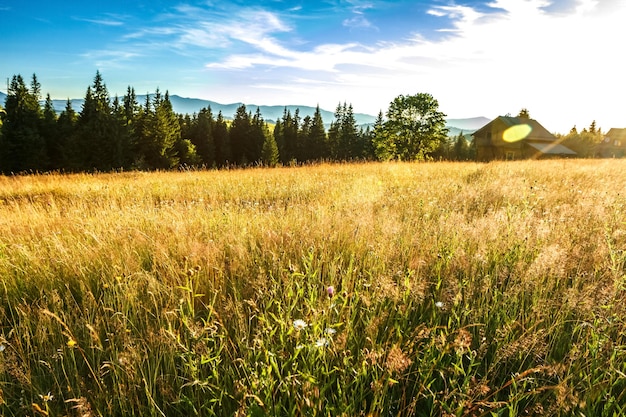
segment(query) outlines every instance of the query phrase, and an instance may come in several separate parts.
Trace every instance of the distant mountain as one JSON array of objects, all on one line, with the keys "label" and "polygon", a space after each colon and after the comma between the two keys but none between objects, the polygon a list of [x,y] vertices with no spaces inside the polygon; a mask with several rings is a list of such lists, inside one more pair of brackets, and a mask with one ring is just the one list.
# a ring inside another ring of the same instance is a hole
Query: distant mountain
[{"label": "distant mountain", "polygon": [[[170,99],[175,113],[188,114],[198,113],[202,108],[210,107],[215,116],[221,111],[224,119],[232,119],[241,103],[222,104],[213,101],[194,98],[186,98],[171,94]],[[293,115],[298,108],[301,119],[307,116],[312,117],[315,111],[315,107],[299,105],[264,105],[246,104],[247,110],[254,113],[258,107],[264,119],[270,123],[282,118],[285,107]],[[455,136],[462,132],[468,136],[491,120],[485,117],[473,117],[461,119],[447,119],[446,124],[449,130],[449,136]],[[355,113],[356,125],[373,127],[377,116],[361,113]],[[334,118],[334,111],[320,109],[322,117],[327,127]],[[61,113],[65,109],[67,100],[53,100],[53,105],[57,113]],[[71,105],[75,111],[80,112],[85,99],[70,99]],[[144,104],[147,95],[141,95],[136,97],[139,104]],[[0,104],[4,105],[7,95],[0,91]]]}]

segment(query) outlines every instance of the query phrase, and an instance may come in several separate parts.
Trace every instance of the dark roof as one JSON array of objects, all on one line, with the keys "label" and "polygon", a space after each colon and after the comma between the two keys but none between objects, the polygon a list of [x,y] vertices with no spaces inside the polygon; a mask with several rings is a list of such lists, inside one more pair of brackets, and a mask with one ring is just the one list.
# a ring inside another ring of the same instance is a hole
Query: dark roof
[{"label": "dark roof", "polygon": [[544,141],[555,141],[556,137],[541,125],[540,123],[533,119],[518,117],[504,116],[500,116],[491,121],[486,125],[479,129],[474,134],[474,136],[489,126],[497,120],[498,120],[505,124],[506,126],[511,127],[518,125],[530,125],[531,131],[525,139],[527,140]]}]

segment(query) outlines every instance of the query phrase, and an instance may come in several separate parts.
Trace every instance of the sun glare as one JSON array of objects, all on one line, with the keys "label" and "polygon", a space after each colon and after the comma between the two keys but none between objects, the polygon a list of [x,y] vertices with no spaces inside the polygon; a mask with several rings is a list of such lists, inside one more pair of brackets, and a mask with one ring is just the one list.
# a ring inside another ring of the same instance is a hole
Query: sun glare
[{"label": "sun glare", "polygon": [[528,124],[521,124],[515,125],[510,127],[504,131],[503,136],[503,140],[506,142],[516,142],[521,140],[527,137],[532,131],[532,127]]}]

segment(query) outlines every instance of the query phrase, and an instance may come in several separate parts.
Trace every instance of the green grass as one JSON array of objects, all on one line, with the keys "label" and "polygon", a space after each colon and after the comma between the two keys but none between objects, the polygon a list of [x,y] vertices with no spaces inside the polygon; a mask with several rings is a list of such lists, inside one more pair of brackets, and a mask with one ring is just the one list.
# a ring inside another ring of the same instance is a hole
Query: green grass
[{"label": "green grass", "polygon": [[[409,163],[326,165],[292,168],[194,172],[0,177],[0,414],[7,416],[209,416],[213,415],[408,416],[622,415],[626,406],[626,160],[557,160],[491,163]],[[308,326],[297,330],[294,321],[303,320]]]}]

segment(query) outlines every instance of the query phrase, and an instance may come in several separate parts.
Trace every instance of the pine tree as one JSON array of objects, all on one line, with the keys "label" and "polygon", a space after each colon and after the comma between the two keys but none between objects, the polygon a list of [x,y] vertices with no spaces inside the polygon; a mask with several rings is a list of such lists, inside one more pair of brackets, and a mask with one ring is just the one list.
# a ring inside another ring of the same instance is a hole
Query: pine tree
[{"label": "pine tree", "polygon": [[33,170],[41,170],[47,168],[45,140],[40,133],[40,125],[42,118],[42,112],[39,102],[40,86],[34,74],[33,81],[30,91],[26,85],[21,75],[13,76],[7,94],[5,105],[5,115],[2,127],[2,141],[0,145],[0,170],[5,173],[14,173]]},{"label": "pine tree", "polygon": [[226,165],[232,161],[230,138],[227,124],[220,110],[212,130],[215,144],[215,157],[217,165],[221,167]]},{"label": "pine tree", "polygon": [[117,167],[119,162],[117,157],[120,139],[117,134],[109,96],[107,88],[99,71],[97,71],[93,84],[87,90],[83,107],[79,115],[77,126],[77,133],[81,158],[78,165],[87,170],[107,171]]},{"label": "pine tree", "polygon": [[213,166],[215,163],[215,144],[212,130],[215,123],[210,107],[201,109],[197,116],[194,119],[192,125],[190,139],[195,146],[197,153],[201,159],[202,163],[208,166]]},{"label": "pine tree", "polygon": [[179,159],[176,146],[181,138],[180,126],[178,118],[174,112],[167,90],[163,98],[158,88],[152,98],[147,94],[145,105],[138,114],[138,136],[137,157],[135,165],[142,169],[169,169],[178,165]]},{"label": "pine tree", "polygon": [[279,162],[279,150],[273,135],[268,132],[265,137],[262,150],[262,160],[264,165],[271,167],[275,167]]},{"label": "pine tree", "polygon": [[76,130],[76,125],[78,116],[72,107],[71,101],[67,99],[66,106],[57,119],[58,145],[60,152],[59,169],[68,170],[72,169],[71,161],[78,159],[73,157],[73,152],[75,149],[73,138],[75,138]]},{"label": "pine tree", "polygon": [[246,166],[249,162],[253,162],[251,145],[250,141],[252,128],[251,114],[248,113],[245,105],[241,105],[237,109],[229,132],[233,162]]},{"label": "pine tree", "polygon": [[330,153],[327,147],[327,137],[319,105],[317,105],[312,121],[308,141],[310,159],[315,160],[319,160],[330,157]]},{"label": "pine tree", "polygon": [[48,170],[57,170],[62,168],[63,160],[62,154],[63,152],[60,142],[60,136],[57,127],[57,116],[50,96],[48,93],[44,104],[43,115],[40,125],[40,131],[45,143],[46,152],[48,164],[46,168]]}]

